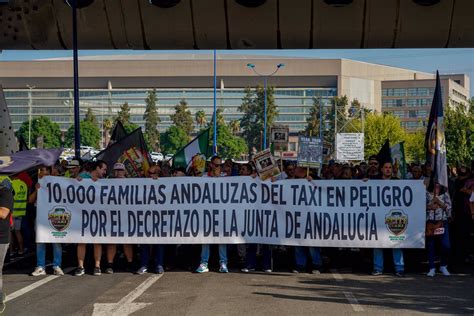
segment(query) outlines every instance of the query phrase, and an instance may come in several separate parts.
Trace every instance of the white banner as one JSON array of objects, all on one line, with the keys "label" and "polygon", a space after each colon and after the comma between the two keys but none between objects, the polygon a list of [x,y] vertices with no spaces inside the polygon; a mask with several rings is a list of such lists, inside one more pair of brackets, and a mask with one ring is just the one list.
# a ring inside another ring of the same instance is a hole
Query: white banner
[{"label": "white banner", "polygon": [[244,177],[209,178],[185,177],[150,179],[113,179],[93,181],[86,179],[81,181],[59,177],[44,177],[40,182],[37,217],[37,242],[142,244],[146,243],[165,244],[211,244],[260,243],[264,244],[339,247],[400,248],[423,248],[425,225],[425,188],[422,181],[412,180],[370,180],[366,182],[355,180],[327,181],[285,180],[274,182]]},{"label": "white banner", "polygon": [[336,159],[342,161],[360,161],[364,160],[364,133],[338,133],[336,136],[336,148],[337,152]]}]

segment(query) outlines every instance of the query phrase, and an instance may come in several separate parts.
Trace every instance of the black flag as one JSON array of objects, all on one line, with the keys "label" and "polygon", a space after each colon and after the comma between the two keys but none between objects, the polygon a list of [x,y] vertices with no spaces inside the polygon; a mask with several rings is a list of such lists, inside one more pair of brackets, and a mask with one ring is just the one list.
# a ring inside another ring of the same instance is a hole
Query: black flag
[{"label": "black flag", "polygon": [[436,85],[433,98],[425,139],[426,159],[426,163],[432,167],[432,174],[431,179],[435,182],[447,188],[448,184],[446,154],[444,119],[443,107],[441,91],[441,85],[438,71],[437,70],[436,81]]},{"label": "black flag", "polygon": [[25,151],[29,150],[28,146],[25,141],[25,140],[21,134],[18,138],[19,147],[19,151]]},{"label": "black flag", "polygon": [[98,154],[97,154],[95,158],[105,161],[108,167],[108,174],[110,175],[113,170],[113,165],[118,162],[125,164],[126,172],[128,177],[144,177],[147,173],[150,166],[150,160],[147,147],[140,127],[133,131],[133,132],[109,146]]},{"label": "black flag", "polygon": [[120,121],[117,120],[115,125],[112,131],[109,143],[108,145],[110,145],[126,137],[128,134],[125,129],[123,125]]},{"label": "black flag", "polygon": [[392,161],[391,157],[391,153],[389,141],[387,138],[384,144],[377,155],[377,159],[379,162],[380,166],[383,166],[384,163],[389,162],[391,163]]}]

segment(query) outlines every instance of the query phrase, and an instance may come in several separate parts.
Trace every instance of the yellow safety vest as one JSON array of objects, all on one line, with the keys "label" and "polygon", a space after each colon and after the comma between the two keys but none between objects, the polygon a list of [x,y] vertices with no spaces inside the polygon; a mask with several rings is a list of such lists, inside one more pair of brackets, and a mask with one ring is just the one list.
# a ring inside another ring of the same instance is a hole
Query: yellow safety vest
[{"label": "yellow safety vest", "polygon": [[27,202],[28,196],[28,188],[25,182],[19,179],[15,179],[11,181],[14,192],[14,197],[13,216],[16,217],[21,217],[26,215]]}]

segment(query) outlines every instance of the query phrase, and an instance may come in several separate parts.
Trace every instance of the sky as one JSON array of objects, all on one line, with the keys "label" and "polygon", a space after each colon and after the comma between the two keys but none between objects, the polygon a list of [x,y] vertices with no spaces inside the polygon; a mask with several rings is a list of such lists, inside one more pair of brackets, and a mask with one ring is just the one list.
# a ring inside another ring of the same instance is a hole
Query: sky
[{"label": "sky", "polygon": [[[430,73],[434,73],[438,70],[443,74],[466,73],[470,78],[470,96],[473,96],[474,86],[474,48],[456,49],[450,49],[348,49],[326,50],[318,49],[308,50],[219,50],[217,54],[232,54],[269,55],[291,57],[334,58],[343,58],[416,70]],[[0,55],[0,61],[25,60],[65,57],[72,57],[72,51],[56,50],[34,51],[4,50]],[[121,50],[80,50],[78,56],[113,55],[170,53],[175,54],[187,54],[191,53],[196,54],[208,54],[213,51],[201,50],[163,51]]]}]

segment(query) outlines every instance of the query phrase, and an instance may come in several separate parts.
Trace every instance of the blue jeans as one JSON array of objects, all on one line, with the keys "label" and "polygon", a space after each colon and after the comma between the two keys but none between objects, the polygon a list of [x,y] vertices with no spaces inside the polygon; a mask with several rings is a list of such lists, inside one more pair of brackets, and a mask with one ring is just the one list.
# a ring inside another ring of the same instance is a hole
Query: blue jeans
[{"label": "blue jeans", "polygon": [[[404,272],[404,264],[403,253],[402,249],[394,248],[392,249],[393,255],[393,260],[396,273],[397,272]],[[374,257],[373,259],[374,267],[374,271],[376,271],[383,272],[384,266],[384,258],[383,249],[374,249],[373,252]]]},{"label": "blue jeans", "polygon": [[[306,266],[307,259],[306,255],[305,250],[306,247],[296,246],[295,249],[295,260],[297,268],[305,268]],[[309,247],[309,250],[313,266],[316,268],[321,268],[322,266],[322,259],[321,255],[320,248],[314,247]]]},{"label": "blue jeans", "polygon": [[[247,264],[247,268],[250,269],[255,269],[257,264],[257,260],[256,256],[257,250],[257,244],[249,244],[246,255]],[[272,253],[269,245],[261,245],[262,249],[263,257],[263,269],[265,270],[272,269],[272,265],[271,263],[272,257]]]},{"label": "blue jeans", "polygon": [[440,240],[441,242],[440,266],[447,266],[450,248],[450,243],[448,225],[449,227],[447,220],[444,223],[444,228],[445,230],[443,235],[435,236],[430,236],[426,237],[426,246],[428,254],[429,269],[435,268],[435,250],[436,242]]},{"label": "blue jeans", "polygon": [[[37,243],[36,246],[37,266],[40,267],[44,268],[46,264],[45,260],[46,254],[46,244],[44,243]],[[53,251],[53,267],[61,267],[62,257],[62,248],[61,244],[57,243],[52,243]]]},{"label": "blue jeans", "polygon": [[147,244],[145,245],[141,245],[140,248],[140,257],[141,267],[146,266],[144,267],[148,267],[150,256],[150,250],[152,247],[152,250],[154,254],[154,259],[155,265],[156,267],[160,266],[163,267],[164,259],[164,245],[151,245]]},{"label": "blue jeans", "polygon": [[[201,263],[203,263],[207,264],[209,259],[210,253],[210,245],[204,245],[203,243],[201,253]],[[228,264],[227,263],[227,245],[218,245],[219,251],[220,263]]]}]

